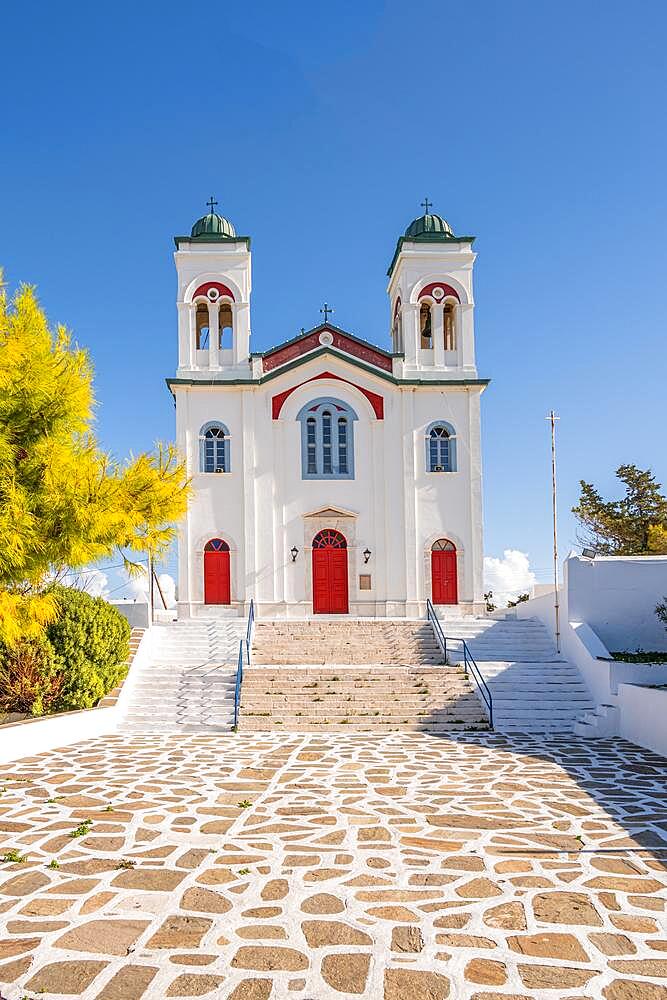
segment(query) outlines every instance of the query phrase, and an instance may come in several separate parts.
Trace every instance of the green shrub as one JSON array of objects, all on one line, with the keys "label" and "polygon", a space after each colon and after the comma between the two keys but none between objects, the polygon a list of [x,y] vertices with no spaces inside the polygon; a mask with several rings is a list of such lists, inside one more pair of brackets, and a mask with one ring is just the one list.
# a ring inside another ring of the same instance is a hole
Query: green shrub
[{"label": "green shrub", "polygon": [[47,628],[47,635],[54,651],[57,671],[63,678],[62,689],[54,705],[55,711],[89,708],[116,686],[125,677],[129,648],[130,626],[118,610],[101,598],[91,596],[74,588],[58,587],[56,591],[59,608],[57,619]]},{"label": "green shrub", "polygon": [[0,646],[0,711],[7,713],[23,713],[38,716],[52,712],[62,694],[64,679],[58,671],[55,653],[51,644],[46,638],[22,641],[12,648]]}]

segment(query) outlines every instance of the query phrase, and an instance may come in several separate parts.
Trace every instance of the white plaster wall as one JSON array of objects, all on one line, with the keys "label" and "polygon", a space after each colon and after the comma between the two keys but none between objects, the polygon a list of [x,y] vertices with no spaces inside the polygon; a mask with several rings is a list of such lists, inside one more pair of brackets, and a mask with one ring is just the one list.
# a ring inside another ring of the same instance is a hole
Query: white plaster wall
[{"label": "white plaster wall", "polygon": [[[220,536],[230,547],[231,587],[232,604],[245,602],[247,591],[251,593],[255,581],[251,573],[249,579],[245,556],[245,506],[246,470],[243,413],[243,390],[237,387],[225,387],[224,383],[218,387],[195,386],[177,392],[177,440],[179,448],[186,457],[188,473],[192,480],[193,494],[185,521],[181,526],[179,544],[179,604],[203,605],[203,552],[206,541]],[[200,473],[199,468],[199,431],[204,424],[216,420],[223,422],[230,432],[229,450],[231,471],[227,473]]]},{"label": "white plaster wall", "polygon": [[619,705],[621,710],[620,735],[627,740],[667,757],[667,726],[664,722],[667,718],[667,690],[661,690],[629,684],[621,684],[619,688]]},{"label": "white plaster wall", "polygon": [[[482,563],[481,462],[479,450],[479,393],[468,390],[445,389],[441,388],[415,392],[413,445],[416,459],[416,495],[417,517],[415,547],[421,556],[420,562],[425,565],[425,571],[420,573],[419,598],[425,601],[430,596],[430,550],[437,537],[446,537],[455,544],[457,551],[459,603],[482,602]],[[456,431],[456,471],[449,473],[431,473],[427,471],[425,433],[429,424],[438,419],[448,421]]]},{"label": "white plaster wall", "polygon": [[[285,373],[260,386],[177,386],[177,443],[186,455],[195,493],[179,537],[179,607],[184,615],[203,607],[203,547],[208,539],[221,536],[231,548],[232,604],[237,607],[254,596],[263,612],[310,612],[310,545],[315,532],[325,525],[339,528],[348,540],[350,611],[361,614],[422,614],[430,591],[430,549],[436,538],[447,537],[457,546],[459,569],[459,602],[469,606],[482,600],[481,474],[479,448],[479,390],[393,386],[334,357],[326,360],[326,370],[339,377],[305,381],[323,370],[321,358]],[[304,403],[320,397],[338,397],[357,413],[354,429],[354,480],[302,480],[301,431],[297,415]],[[224,422],[231,435],[231,473],[199,473],[199,429],[212,419]],[[425,428],[434,420],[447,419],[457,430],[457,472],[427,474]],[[384,397],[384,419],[378,420],[365,394],[344,378]],[[271,398],[298,382],[304,382],[285,400],[278,420],[272,419]],[[320,522],[308,516],[327,506],[344,512],[337,524]],[[359,573],[371,574],[372,590],[359,591]],[[289,554],[293,546],[300,549],[295,563]],[[368,564],[363,564],[363,550],[372,552]]]},{"label": "white plaster wall", "polygon": [[232,313],[234,318],[233,349],[219,353],[219,361],[223,367],[216,371],[216,377],[222,379],[229,378],[250,377],[249,353],[250,327],[251,255],[245,243],[241,242],[182,243],[174,255],[178,279],[177,299],[179,350],[179,374],[187,373],[189,377],[204,378],[209,375],[209,351],[194,351],[194,314],[191,306],[193,293],[199,285],[209,281],[218,281],[227,285],[233,293]]},{"label": "white plaster wall", "polygon": [[655,605],[667,595],[667,556],[641,557],[596,557],[593,561],[574,556],[566,560],[567,584],[570,619],[588,623],[598,634],[609,650],[635,650],[639,647],[648,650],[667,651],[667,631],[654,614]]},{"label": "white plaster wall", "polygon": [[[395,302],[399,296],[402,304],[402,322],[406,372],[417,370],[421,377],[442,377],[443,367],[455,378],[457,370],[462,377],[475,377],[473,274],[473,267],[476,256],[472,251],[470,243],[423,243],[406,241],[402,246],[388,285],[391,321]],[[458,292],[460,304],[457,308],[457,352],[446,357],[443,350],[440,364],[435,365],[434,350],[421,350],[418,332],[418,294],[423,287],[435,281],[442,281],[452,286]]]}]

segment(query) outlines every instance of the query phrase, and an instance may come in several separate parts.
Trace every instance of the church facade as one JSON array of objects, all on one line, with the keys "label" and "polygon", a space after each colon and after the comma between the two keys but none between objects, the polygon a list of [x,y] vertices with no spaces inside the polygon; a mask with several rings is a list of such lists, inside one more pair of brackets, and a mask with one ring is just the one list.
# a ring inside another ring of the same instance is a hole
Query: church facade
[{"label": "church facade", "polygon": [[249,237],[238,236],[229,221],[212,211],[196,222],[189,237],[177,237],[175,257],[178,280],[178,370],[167,382],[176,403],[177,445],[186,459],[194,491],[179,537],[178,617],[245,614],[253,597],[259,615],[298,618],[317,614],[392,617],[422,617],[428,599],[445,610],[473,613],[483,610],[480,397],[488,381],[478,377],[475,361],[472,236],[456,237],[444,218],[428,213],[414,220],[398,240],[388,274],[389,339],[385,350],[326,321],[264,352],[251,351],[251,254]]}]

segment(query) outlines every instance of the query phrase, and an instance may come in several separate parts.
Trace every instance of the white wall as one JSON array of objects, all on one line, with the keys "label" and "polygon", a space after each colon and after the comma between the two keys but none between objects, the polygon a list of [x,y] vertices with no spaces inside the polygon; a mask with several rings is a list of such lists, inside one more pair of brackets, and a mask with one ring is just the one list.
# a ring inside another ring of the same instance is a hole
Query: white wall
[{"label": "white wall", "polygon": [[593,561],[573,556],[566,560],[569,620],[589,623],[610,651],[623,650],[634,651],[640,647],[646,650],[667,651],[667,631],[654,614],[655,605],[667,594],[667,556],[648,557],[596,557]]},{"label": "white wall", "polygon": [[122,727],[122,721],[132,689],[136,681],[142,661],[151,656],[152,632],[148,629],[144,634],[133,658],[128,675],[124,682],[116,704],[108,707],[62,713],[0,726],[0,763],[5,763],[115,732]]},{"label": "white wall", "polygon": [[[182,529],[179,554],[179,608],[182,616],[203,610],[203,551],[206,540],[219,536],[231,546],[232,608],[241,613],[250,597],[256,598],[260,614],[309,614],[311,600],[310,567],[312,537],[323,527],[337,527],[348,541],[350,612],[359,614],[422,615],[430,593],[430,547],[441,536],[454,542],[458,553],[459,603],[471,607],[482,602],[482,535],[479,388],[394,387],[382,379],[331,357],[325,368],[338,378],[322,378],[322,360],[306,361],[297,373],[284,372],[262,385],[177,387],[177,441],[187,460],[195,491]],[[297,415],[307,401],[332,396],[349,405],[359,417],[354,423],[354,479],[302,479],[301,428]],[[213,419],[222,421],[230,431],[231,473],[200,474],[198,428]],[[457,472],[427,474],[425,428],[439,418],[453,424],[457,432]],[[278,420],[272,417],[271,398],[294,385],[298,386],[284,402]],[[377,418],[368,399],[357,385],[384,398],[384,419]],[[352,515],[321,524],[313,512],[330,507]],[[371,574],[372,591],[359,591],[359,573]],[[289,554],[293,545],[300,550],[295,563]],[[362,562],[365,548],[372,552],[368,565]]]},{"label": "white wall", "polygon": [[620,735],[627,740],[667,757],[667,690],[661,690],[629,684],[621,684],[619,688],[619,703],[621,710]]}]

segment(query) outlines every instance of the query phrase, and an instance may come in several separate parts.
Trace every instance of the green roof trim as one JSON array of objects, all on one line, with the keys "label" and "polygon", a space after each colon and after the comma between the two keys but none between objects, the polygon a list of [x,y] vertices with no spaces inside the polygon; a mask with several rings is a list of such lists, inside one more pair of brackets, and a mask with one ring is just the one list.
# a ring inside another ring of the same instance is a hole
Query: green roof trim
[{"label": "green roof trim", "polygon": [[174,242],[177,248],[182,244],[192,243],[196,244],[213,243],[222,243],[226,244],[243,243],[249,248],[251,241],[250,236],[235,236],[231,237],[218,234],[211,233],[195,237],[191,236],[174,236]]},{"label": "green roof trim", "polygon": [[399,237],[395,251],[390,265],[387,272],[388,277],[392,274],[398,257],[405,243],[443,243],[454,244],[469,243],[472,245],[476,238],[475,236],[460,236],[448,235],[443,232],[425,232],[421,234],[412,236],[404,235]]},{"label": "green roof trim", "polygon": [[399,378],[388,372],[370,365],[330,346],[322,346],[317,350],[304,355],[255,379],[229,379],[166,378],[166,383],[173,395],[173,387],[178,385],[199,386],[259,386],[271,381],[281,375],[325,354],[330,354],[378,378],[396,386],[419,386],[428,387],[447,386],[452,388],[474,386],[486,387],[490,383],[490,379],[409,379]]}]

